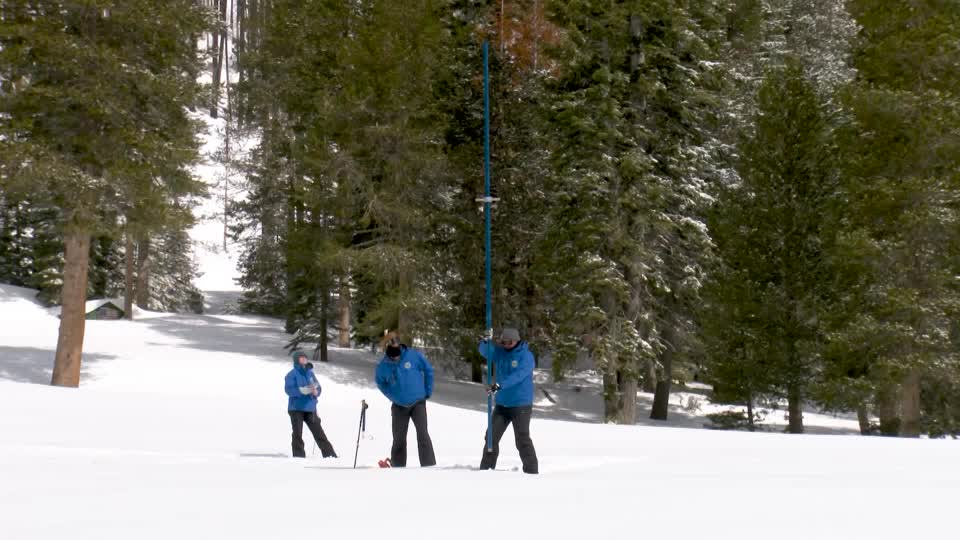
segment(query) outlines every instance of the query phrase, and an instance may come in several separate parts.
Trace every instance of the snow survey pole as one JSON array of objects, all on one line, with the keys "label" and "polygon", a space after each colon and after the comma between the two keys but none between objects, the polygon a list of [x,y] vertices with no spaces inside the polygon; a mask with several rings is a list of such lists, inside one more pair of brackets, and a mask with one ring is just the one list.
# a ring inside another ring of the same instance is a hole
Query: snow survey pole
[{"label": "snow survey pole", "polygon": [[356,445],[354,462],[353,463],[353,468],[356,469],[360,441],[362,432],[365,432],[365,419],[366,411],[369,405],[362,399],[361,406],[361,410],[358,431],[358,435]]},{"label": "snow survey pole", "polygon": [[[485,275],[486,289],[485,304],[487,376],[487,387],[491,387],[495,382],[495,376],[493,366],[493,354],[492,297],[491,240],[491,204],[498,199],[491,197],[490,148],[490,125],[489,68],[489,44],[485,40],[482,47],[483,53],[484,110],[484,173],[485,197],[476,200],[484,203],[485,231]],[[488,393],[487,403],[488,415],[487,438],[486,451],[493,452],[493,445],[492,421],[494,397],[493,393]]]}]

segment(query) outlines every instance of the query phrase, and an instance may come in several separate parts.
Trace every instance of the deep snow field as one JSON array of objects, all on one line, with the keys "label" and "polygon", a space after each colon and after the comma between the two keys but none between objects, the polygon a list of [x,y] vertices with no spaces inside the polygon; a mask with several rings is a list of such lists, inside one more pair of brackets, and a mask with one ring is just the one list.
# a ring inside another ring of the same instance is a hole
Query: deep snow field
[{"label": "deep snow field", "polygon": [[[953,441],[891,439],[842,435],[793,436],[678,428],[617,426],[550,419],[574,414],[539,406],[532,430],[543,473],[534,478],[518,472],[519,460],[508,430],[498,472],[477,472],[485,425],[481,386],[450,381],[439,383],[428,416],[440,465],[419,470],[412,446],[410,469],[380,470],[374,464],[390,452],[389,406],[372,385],[373,358],[368,351],[334,349],[331,363],[316,368],[323,387],[319,413],[341,459],[289,459],[289,426],[281,380],[291,365],[282,350],[285,338],[279,321],[248,316],[141,314],[137,321],[88,321],[81,388],[71,389],[48,387],[58,319],[32,301],[32,291],[0,286],[0,539],[150,539],[411,538],[601,538],[607,536],[694,538],[957,538],[960,531],[953,516],[960,491],[959,445]],[[351,470],[361,398],[370,402],[367,433],[360,443],[359,470]]]}]

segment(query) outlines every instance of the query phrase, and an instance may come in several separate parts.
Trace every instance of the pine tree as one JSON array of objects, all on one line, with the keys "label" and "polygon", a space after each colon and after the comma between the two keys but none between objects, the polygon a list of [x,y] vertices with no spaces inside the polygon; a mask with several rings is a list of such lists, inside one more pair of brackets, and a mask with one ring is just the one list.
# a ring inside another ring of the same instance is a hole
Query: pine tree
[{"label": "pine tree", "polygon": [[[432,2],[395,3],[377,2],[353,6],[324,3],[273,2],[260,48],[247,53],[247,69],[260,79],[246,81],[251,104],[260,110],[258,122],[264,135],[255,158],[266,174],[257,174],[253,200],[243,207],[245,227],[260,226],[264,232],[249,236],[245,259],[245,282],[269,287],[255,297],[266,298],[284,314],[295,342],[317,333],[323,342],[327,332],[312,329],[325,327],[334,288],[349,271],[351,283],[370,283],[376,295],[354,300],[367,308],[358,311],[359,322],[367,335],[378,336],[384,327],[398,328],[407,336],[434,328],[436,267],[424,249],[429,236],[428,209],[440,203],[441,189],[437,189],[443,162],[434,141],[439,138],[431,102],[432,54],[441,38]],[[279,266],[286,274],[273,280]],[[361,296],[366,288],[358,286],[356,293]]]},{"label": "pine tree", "polygon": [[5,191],[29,193],[58,209],[63,233],[64,256],[61,327],[52,383],[77,387],[79,381],[91,237],[109,231],[110,223],[101,217],[126,212],[149,186],[167,193],[192,193],[199,190],[197,183],[185,182],[164,173],[187,166],[196,156],[195,127],[186,115],[186,106],[194,102],[198,88],[191,76],[195,62],[193,38],[206,22],[192,0],[178,0],[170,2],[92,0],[68,5],[53,1],[13,2],[0,24],[0,60],[14,86],[0,97],[0,110]]},{"label": "pine tree", "polygon": [[832,155],[835,151],[828,114],[798,60],[769,75],[760,90],[754,133],[743,140],[738,170],[742,183],[724,191],[716,204],[711,227],[724,266],[713,276],[706,328],[715,345],[711,379],[736,400],[751,402],[766,392],[789,399],[789,432],[802,433],[802,403],[810,394],[809,382],[817,371],[821,333],[818,316],[824,311],[831,295],[827,287],[831,273],[827,255],[832,246],[835,220],[830,213],[832,196],[837,192],[838,178]]},{"label": "pine tree", "polygon": [[711,103],[724,78],[714,67],[719,14],[711,2],[693,6],[665,1],[609,5],[603,2],[580,2],[568,5],[552,4],[552,20],[568,33],[568,41],[556,57],[560,65],[551,117],[554,173],[545,186],[552,200],[549,230],[541,245],[541,275],[548,285],[558,369],[571,365],[581,348],[588,351],[604,378],[607,420],[633,423],[636,411],[635,394],[645,366],[662,364],[663,370],[656,417],[664,418],[672,373],[672,354],[685,348],[679,332],[690,316],[683,305],[697,296],[704,248],[709,244],[702,221],[705,188],[718,172],[718,143],[711,134]]},{"label": "pine tree", "polygon": [[189,236],[183,228],[169,227],[153,237],[151,243],[156,254],[151,269],[151,277],[149,296],[149,307],[161,311],[180,313],[184,312],[203,313],[203,295],[192,282],[197,274],[197,266],[193,260],[193,249]]},{"label": "pine tree", "polygon": [[[958,374],[956,339],[953,329],[960,302],[956,285],[957,212],[955,206],[960,145],[955,131],[960,122],[960,78],[955,68],[960,54],[956,48],[943,45],[955,41],[960,25],[960,8],[950,2],[931,0],[919,2],[859,0],[848,3],[860,29],[852,58],[858,76],[844,94],[851,119],[844,133],[846,173],[845,197],[855,203],[845,220],[846,269],[851,276],[845,314],[836,324],[825,401],[849,407],[849,400],[836,399],[846,393],[864,401],[856,407],[864,412],[870,401],[876,407],[883,433],[916,436],[925,428],[925,404],[941,401],[922,392],[948,387]],[[945,409],[937,404],[934,418]]]},{"label": "pine tree", "polygon": [[25,261],[24,285],[38,291],[38,300],[45,305],[53,305],[62,303],[61,296],[64,260],[62,231],[58,226],[60,215],[57,209],[42,203],[23,205],[22,214],[26,220],[22,229]]}]

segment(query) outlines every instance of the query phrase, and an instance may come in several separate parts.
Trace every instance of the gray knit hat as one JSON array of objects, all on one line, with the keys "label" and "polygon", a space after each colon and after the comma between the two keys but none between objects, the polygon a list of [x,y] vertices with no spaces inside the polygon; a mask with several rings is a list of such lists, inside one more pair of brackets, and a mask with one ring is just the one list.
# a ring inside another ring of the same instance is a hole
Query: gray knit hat
[{"label": "gray knit hat", "polygon": [[520,341],[520,335],[519,331],[515,328],[510,327],[506,327],[501,330],[500,339],[502,341],[512,341],[516,342]]}]

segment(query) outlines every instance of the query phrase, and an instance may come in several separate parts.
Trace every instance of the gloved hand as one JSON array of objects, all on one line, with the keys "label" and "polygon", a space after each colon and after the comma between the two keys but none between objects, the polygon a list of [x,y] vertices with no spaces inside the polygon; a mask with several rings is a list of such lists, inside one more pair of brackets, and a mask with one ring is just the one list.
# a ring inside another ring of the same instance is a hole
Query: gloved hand
[{"label": "gloved hand", "polygon": [[427,394],[424,399],[424,401],[429,400],[431,398],[431,394]]},{"label": "gloved hand", "polygon": [[314,394],[315,396],[316,390],[316,389],[314,385],[306,385],[308,386],[303,386],[299,387],[301,394],[305,395],[309,395]]},{"label": "gloved hand", "polygon": [[499,391],[501,387],[498,383],[495,383],[487,388],[487,394],[490,395],[494,395]]}]

